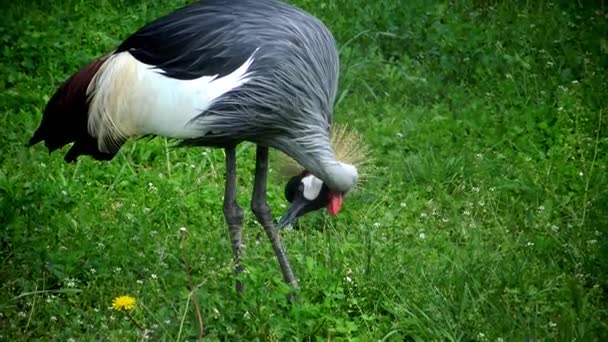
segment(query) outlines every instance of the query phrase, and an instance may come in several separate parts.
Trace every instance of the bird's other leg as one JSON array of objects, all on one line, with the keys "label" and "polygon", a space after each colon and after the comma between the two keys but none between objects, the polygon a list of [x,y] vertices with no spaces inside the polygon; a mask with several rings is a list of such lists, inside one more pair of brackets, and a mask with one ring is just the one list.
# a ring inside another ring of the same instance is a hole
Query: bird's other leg
[{"label": "bird's other leg", "polygon": [[243,286],[238,277],[243,270],[242,259],[242,233],[243,211],[239,206],[237,200],[236,158],[236,151],[235,146],[225,148],[226,156],[226,182],[223,208],[226,221],[229,227],[235,265],[235,273],[237,277],[236,286],[236,290],[239,295],[243,292]]},{"label": "bird's other leg", "polygon": [[267,202],[267,194],[266,190],[267,186],[268,162],[268,147],[258,146],[256,153],[256,166],[253,195],[251,206],[253,212],[260,223],[264,228],[279,261],[285,282],[295,288],[297,288],[298,284],[282,246],[277,230],[274,226],[270,209]]}]

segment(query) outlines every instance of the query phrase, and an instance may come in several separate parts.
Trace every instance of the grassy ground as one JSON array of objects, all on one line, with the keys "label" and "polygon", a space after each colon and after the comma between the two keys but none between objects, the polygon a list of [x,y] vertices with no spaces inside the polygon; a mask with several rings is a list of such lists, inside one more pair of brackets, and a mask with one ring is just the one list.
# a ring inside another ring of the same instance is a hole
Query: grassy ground
[{"label": "grassy ground", "polygon": [[[189,232],[185,246],[201,303],[208,340],[462,340],[497,341],[552,340],[600,341],[608,339],[608,178],[608,24],[608,9],[600,4],[580,6],[575,2],[412,1],[292,1],[324,19],[340,43],[342,67],[340,91],[335,118],[362,133],[373,149],[376,168],[361,191],[348,198],[343,211],[334,219],[321,212],[302,219],[297,230],[283,233],[284,243],[301,284],[300,305],[287,305],[278,265],[262,230],[248,210],[246,217],[246,295],[240,302],[234,292],[229,239],[222,213],[224,158],[222,150],[174,149],[163,139],[130,142],[112,162],[103,163],[84,158],[75,165],[64,164],[61,154],[48,155],[42,145],[29,149],[24,146],[38,124],[46,101],[62,80],[91,59],[113,48],[133,30],[187,1],[70,1],[58,2],[34,1],[4,5],[0,36],[0,260],[0,340],[138,340],[144,335],[124,314],[111,309],[112,298],[126,293],[139,301],[132,315],[154,341],[195,339],[198,331],[183,264],[177,230],[185,226]],[[240,202],[248,208],[255,150],[245,143],[239,151]],[[284,210],[283,184],[275,180],[269,186],[270,203],[276,217]]]}]

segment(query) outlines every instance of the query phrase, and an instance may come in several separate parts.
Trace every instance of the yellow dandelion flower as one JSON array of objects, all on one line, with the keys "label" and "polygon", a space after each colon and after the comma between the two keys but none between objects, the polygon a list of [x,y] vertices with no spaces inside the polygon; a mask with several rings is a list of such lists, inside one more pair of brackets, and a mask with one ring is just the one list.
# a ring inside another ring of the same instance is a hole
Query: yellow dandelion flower
[{"label": "yellow dandelion flower", "polygon": [[133,297],[126,295],[122,296],[120,296],[113,299],[112,306],[115,310],[119,311],[121,310],[128,311],[133,310],[136,304],[136,299]]}]

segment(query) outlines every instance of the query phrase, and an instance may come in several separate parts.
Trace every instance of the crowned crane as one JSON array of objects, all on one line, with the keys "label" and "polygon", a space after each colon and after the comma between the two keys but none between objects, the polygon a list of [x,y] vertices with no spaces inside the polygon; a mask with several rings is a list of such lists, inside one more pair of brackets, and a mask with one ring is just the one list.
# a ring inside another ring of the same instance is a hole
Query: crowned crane
[{"label": "crowned crane", "polygon": [[[81,155],[88,155],[97,160],[111,160],[128,139],[140,136],[159,136],[177,140],[180,146],[206,146],[226,149],[226,177],[223,210],[230,234],[237,275],[242,269],[242,230],[243,211],[237,203],[236,164],[235,147],[244,140],[256,144],[256,162],[251,209],[263,227],[277,256],[285,282],[297,288],[297,282],[280,241],[266,198],[269,147],[280,150],[303,167],[303,172],[287,183],[285,194],[291,205],[277,226],[288,225],[305,213],[324,208],[332,215],[336,215],[342,206],[343,196],[354,188],[359,177],[356,166],[337,159],[330,142],[333,105],[336,97],[339,68],[339,59],[334,37],[322,22],[299,8],[274,0],[204,0],[183,7],[146,25],[131,35],[114,50],[83,67],[61,85],[46,105],[40,125],[29,142],[30,146],[43,141],[50,152],[73,142],[64,159],[72,163]],[[237,291],[242,292],[242,285],[237,281]]]}]

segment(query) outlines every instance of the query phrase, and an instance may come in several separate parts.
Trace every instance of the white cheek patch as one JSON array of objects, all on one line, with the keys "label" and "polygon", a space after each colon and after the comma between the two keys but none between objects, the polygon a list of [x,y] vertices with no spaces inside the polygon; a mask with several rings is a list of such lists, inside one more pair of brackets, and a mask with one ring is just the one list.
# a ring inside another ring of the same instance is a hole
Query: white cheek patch
[{"label": "white cheek patch", "polygon": [[304,187],[303,194],[304,198],[310,201],[315,200],[319,196],[323,183],[320,179],[312,175],[304,177],[301,181]]}]

